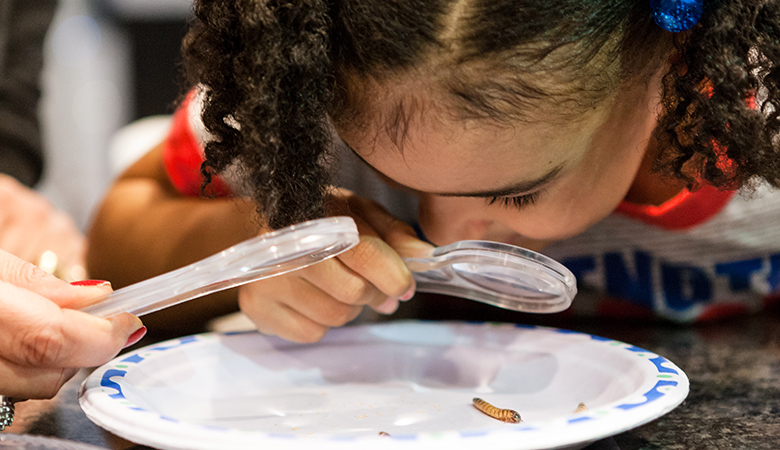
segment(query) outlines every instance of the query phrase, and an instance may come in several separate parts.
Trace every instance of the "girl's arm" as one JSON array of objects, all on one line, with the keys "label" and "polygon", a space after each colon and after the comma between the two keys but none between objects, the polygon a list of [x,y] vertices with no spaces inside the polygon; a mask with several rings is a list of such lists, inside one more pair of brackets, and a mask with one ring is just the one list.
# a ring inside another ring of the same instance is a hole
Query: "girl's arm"
[{"label": "girl's arm", "polygon": [[[170,182],[162,161],[162,143],[127,170],[112,186],[97,211],[88,234],[89,242],[87,265],[92,277],[111,281],[116,289],[175,269],[203,258],[258,234],[260,229],[256,220],[252,203],[238,198],[218,198],[186,197],[178,193]],[[230,291],[199,299],[149,315],[145,320],[151,331],[175,328],[176,333],[200,331],[205,321],[215,316],[231,312],[237,308],[235,292]]]}]

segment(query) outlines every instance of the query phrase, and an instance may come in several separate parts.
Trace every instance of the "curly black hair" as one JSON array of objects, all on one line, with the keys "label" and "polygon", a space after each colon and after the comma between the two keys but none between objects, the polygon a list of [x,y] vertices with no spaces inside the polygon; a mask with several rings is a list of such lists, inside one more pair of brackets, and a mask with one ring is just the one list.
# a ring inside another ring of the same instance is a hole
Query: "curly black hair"
[{"label": "curly black hair", "polygon": [[[607,96],[629,79],[647,78],[662,65],[670,67],[663,83],[663,108],[655,135],[661,144],[655,169],[695,186],[702,181],[724,189],[738,188],[761,178],[780,188],[780,0],[707,0],[701,22],[687,32],[672,34],[654,24],[648,0],[195,0],[195,19],[182,48],[189,86],[199,85],[205,95],[203,122],[215,138],[207,144],[202,170],[206,185],[213,175],[238,162],[254,190],[260,214],[273,229],[323,215],[328,182],[328,160],[333,140],[331,126],[358,126],[369,112],[361,110],[360,87],[367,82],[394,82],[411,73],[430,77],[446,105],[459,117],[504,121],[522,120],[529,108],[552,104],[574,117]],[[401,129],[409,116],[408,105],[400,100],[393,116],[385,117],[386,127]],[[537,81],[551,77],[561,82],[551,84]]]},{"label": "curly black hair", "polygon": [[736,189],[744,186],[751,187],[762,178],[775,187],[780,187],[780,2],[776,0],[745,0],[739,1],[720,0],[705,3],[705,12],[700,22],[691,32],[676,36],[677,56],[664,80],[663,110],[656,133],[663,150],[656,163],[656,169],[685,180],[691,187],[704,182],[723,189]]}]

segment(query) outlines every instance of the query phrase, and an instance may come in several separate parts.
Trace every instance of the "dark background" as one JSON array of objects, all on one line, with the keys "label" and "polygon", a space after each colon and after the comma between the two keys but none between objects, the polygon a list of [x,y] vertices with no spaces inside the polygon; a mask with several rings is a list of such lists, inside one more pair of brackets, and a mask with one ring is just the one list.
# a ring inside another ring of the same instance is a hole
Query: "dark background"
[{"label": "dark background", "polygon": [[182,74],[180,45],[187,28],[186,20],[133,20],[121,19],[117,22],[127,34],[132,43],[132,71],[134,102],[133,120],[152,115],[172,113],[177,99],[182,91],[183,78]]}]

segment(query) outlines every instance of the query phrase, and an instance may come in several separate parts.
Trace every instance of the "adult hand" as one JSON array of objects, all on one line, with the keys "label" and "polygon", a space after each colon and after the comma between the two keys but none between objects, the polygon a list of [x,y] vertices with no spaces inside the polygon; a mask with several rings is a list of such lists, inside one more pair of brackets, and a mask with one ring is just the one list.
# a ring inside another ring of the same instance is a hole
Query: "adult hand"
[{"label": "adult hand", "polygon": [[43,269],[68,281],[83,279],[86,275],[84,270],[85,248],[85,238],[76,226],[70,216],[56,209],[44,196],[24,186],[8,175],[0,174],[0,248],[26,261],[40,265]]},{"label": "adult hand", "polygon": [[313,342],[319,340],[329,328],[343,325],[357,317],[366,304],[382,314],[391,314],[396,310],[400,301],[409,300],[414,293],[415,285],[411,273],[402,261],[403,257],[423,257],[431,253],[434,247],[418,239],[413,229],[407,224],[395,218],[377,203],[343,190],[334,196],[330,213],[334,215],[351,215],[359,228],[360,242],[353,248],[336,257],[295,272],[242,286],[239,290],[239,304],[242,310],[255,324],[259,331],[297,342]]},{"label": "adult hand", "polygon": [[126,312],[105,320],[76,310],[66,309],[69,305],[105,294],[111,290],[107,283],[103,286],[77,286],[71,285],[8,253],[0,250],[0,395],[17,398],[52,398],[64,383],[80,368],[100,365],[108,361],[125,346],[141,338],[145,330],[140,319]]}]

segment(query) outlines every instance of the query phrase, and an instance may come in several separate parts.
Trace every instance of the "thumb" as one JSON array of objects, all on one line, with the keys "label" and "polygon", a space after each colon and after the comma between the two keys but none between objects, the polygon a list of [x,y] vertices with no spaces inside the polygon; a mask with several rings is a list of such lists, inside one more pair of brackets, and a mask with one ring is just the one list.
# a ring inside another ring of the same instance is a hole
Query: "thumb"
[{"label": "thumb", "polygon": [[111,292],[110,285],[106,282],[88,282],[86,286],[71,285],[64,281],[46,272],[38,267],[19,258],[7,252],[0,250],[0,280],[35,293],[52,301],[61,306],[67,306],[79,301],[95,297],[99,297]]}]

